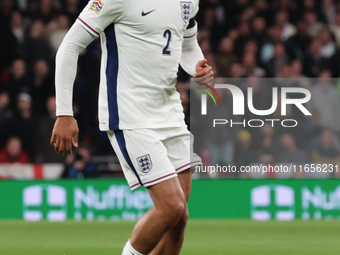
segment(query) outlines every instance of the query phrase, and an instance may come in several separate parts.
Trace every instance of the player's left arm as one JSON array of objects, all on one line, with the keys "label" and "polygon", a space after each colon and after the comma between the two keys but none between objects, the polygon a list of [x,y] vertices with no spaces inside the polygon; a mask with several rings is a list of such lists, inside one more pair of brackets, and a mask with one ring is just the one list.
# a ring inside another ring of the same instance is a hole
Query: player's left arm
[{"label": "player's left arm", "polygon": [[197,38],[198,26],[196,21],[194,16],[194,18],[190,19],[189,24],[184,34],[184,38],[182,46],[182,54],[180,64],[183,69],[189,74],[196,78],[212,78],[214,75],[214,73],[211,66],[209,66],[198,43]]}]

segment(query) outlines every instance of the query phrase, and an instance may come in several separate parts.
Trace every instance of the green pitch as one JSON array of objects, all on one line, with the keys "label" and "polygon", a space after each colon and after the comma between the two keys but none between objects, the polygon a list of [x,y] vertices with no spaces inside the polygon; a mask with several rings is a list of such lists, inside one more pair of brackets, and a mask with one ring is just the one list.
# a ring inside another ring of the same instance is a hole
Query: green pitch
[{"label": "green pitch", "polygon": [[[286,255],[340,255],[340,221],[329,222],[325,221],[261,222],[255,222],[248,220],[190,220],[186,234],[186,238],[181,255]],[[76,222],[70,221],[62,223],[51,223],[47,222],[31,223],[19,221],[0,221],[0,254],[9,255],[120,255],[122,247],[128,238],[133,227],[134,222]]]}]

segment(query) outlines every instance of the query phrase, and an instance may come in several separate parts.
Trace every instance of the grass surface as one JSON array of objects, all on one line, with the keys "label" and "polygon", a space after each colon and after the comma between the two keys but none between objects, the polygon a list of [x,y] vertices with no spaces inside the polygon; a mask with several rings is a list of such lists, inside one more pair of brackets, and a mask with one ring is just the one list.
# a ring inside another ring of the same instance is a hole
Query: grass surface
[{"label": "grass surface", "polygon": [[[248,220],[190,220],[187,229],[186,238],[181,255],[258,255],[340,255],[340,221],[329,222],[325,221],[303,221],[281,222],[272,221],[266,222],[256,222]],[[7,255],[120,255],[122,248],[130,235],[134,222],[77,222],[69,221],[61,223],[54,223],[44,222],[32,223],[20,221],[0,221],[0,255]]]}]

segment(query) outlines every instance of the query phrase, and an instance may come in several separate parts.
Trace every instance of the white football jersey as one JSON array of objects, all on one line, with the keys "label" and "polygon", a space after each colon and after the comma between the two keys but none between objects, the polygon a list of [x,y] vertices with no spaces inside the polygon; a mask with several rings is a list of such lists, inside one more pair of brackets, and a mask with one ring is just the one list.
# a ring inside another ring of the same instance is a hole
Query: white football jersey
[{"label": "white football jersey", "polygon": [[154,128],[179,127],[184,125],[184,116],[179,94],[175,89],[178,68],[182,51],[183,36],[191,18],[195,16],[198,10],[198,0],[170,0],[166,1],[160,0],[91,0],[81,13],[77,21],[92,34],[100,36],[102,49],[101,74],[99,101],[99,113],[100,129],[104,131],[144,128]]}]

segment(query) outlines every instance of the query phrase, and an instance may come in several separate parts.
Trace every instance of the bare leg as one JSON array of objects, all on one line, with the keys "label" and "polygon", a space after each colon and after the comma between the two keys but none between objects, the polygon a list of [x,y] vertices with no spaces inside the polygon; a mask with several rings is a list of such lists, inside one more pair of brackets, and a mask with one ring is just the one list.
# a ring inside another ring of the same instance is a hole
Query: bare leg
[{"label": "bare leg", "polygon": [[175,226],[168,231],[166,233],[157,245],[152,251],[149,255],[177,255],[180,253],[184,239],[184,235],[187,222],[189,217],[187,203],[189,199],[191,191],[191,179],[190,170],[185,170],[187,171],[181,172],[178,176],[179,180],[186,198],[186,206],[185,210],[183,214]]},{"label": "bare leg", "polygon": [[148,191],[153,201],[154,205],[137,223],[134,228],[130,241],[133,248],[143,254],[149,254],[159,242],[167,231],[175,226],[184,213],[186,206],[186,199],[179,180],[177,176],[148,188]]}]

